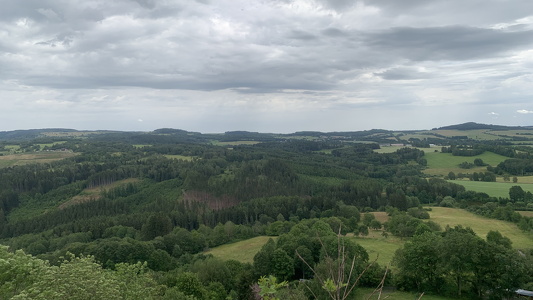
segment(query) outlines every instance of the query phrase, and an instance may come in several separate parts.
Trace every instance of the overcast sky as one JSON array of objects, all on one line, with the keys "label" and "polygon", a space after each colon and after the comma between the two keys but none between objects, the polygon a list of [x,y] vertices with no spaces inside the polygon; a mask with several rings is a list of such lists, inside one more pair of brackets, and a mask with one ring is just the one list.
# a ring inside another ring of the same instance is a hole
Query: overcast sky
[{"label": "overcast sky", "polygon": [[367,0],[112,0],[2,0],[0,12],[0,130],[61,127],[85,130],[102,129],[147,131],[167,127],[207,133],[234,130],[286,133],[303,130],[332,131],[349,131],[373,129],[426,129],[471,121],[490,124],[513,125],[533,125],[533,0]]}]

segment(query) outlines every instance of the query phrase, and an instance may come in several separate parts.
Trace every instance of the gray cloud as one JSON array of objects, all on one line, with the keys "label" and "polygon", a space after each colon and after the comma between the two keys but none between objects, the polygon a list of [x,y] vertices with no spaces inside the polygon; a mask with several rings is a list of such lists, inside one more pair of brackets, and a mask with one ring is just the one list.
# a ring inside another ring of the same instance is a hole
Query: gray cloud
[{"label": "gray cloud", "polygon": [[[122,0],[113,1],[43,0],[25,0],[24,5],[15,0],[4,0],[0,12],[0,92],[3,99],[15,99],[0,114],[0,118],[18,114],[23,120],[25,109],[46,107],[50,113],[75,115],[69,120],[66,116],[63,120],[79,126],[87,106],[95,113],[107,114],[111,104],[114,112],[122,111],[136,128],[151,128],[155,123],[174,128],[171,111],[192,124],[210,125],[183,113],[187,112],[200,118],[218,113],[234,120],[231,126],[241,125],[244,130],[253,118],[243,119],[244,114],[272,116],[283,123],[279,116],[298,118],[298,122],[286,121],[287,126],[302,126],[293,130],[318,129],[316,122],[304,123],[323,114],[325,122],[339,126],[336,130],[350,130],[349,126],[388,127],[380,124],[369,125],[379,119],[367,116],[380,112],[390,117],[381,119],[392,124],[394,113],[385,113],[393,108],[408,114],[418,111],[431,114],[431,107],[447,104],[488,106],[481,111],[499,111],[499,121],[521,110],[531,97],[533,55],[530,51],[533,41],[533,2],[526,0],[514,0],[510,2],[475,0],[459,4],[446,1],[407,0],[403,1],[287,0],[248,1],[242,0],[192,1]],[[481,121],[491,115],[480,114],[464,121]],[[155,109],[164,104],[170,108],[162,112]],[[73,127],[67,124],[46,123],[58,127]],[[158,113],[167,117],[151,118]],[[113,125],[111,115],[106,124]],[[425,118],[424,123],[436,118]]]},{"label": "gray cloud", "polygon": [[397,68],[390,69],[382,72],[375,73],[376,75],[381,77],[387,80],[408,80],[427,79],[431,78],[433,75],[426,72],[422,72],[416,69],[408,67],[401,67]]},{"label": "gray cloud", "polygon": [[533,43],[533,30],[518,32],[507,32],[499,30],[456,26],[449,27],[427,28],[393,28],[388,31],[369,36],[369,43],[384,51],[387,50],[408,59],[417,61],[424,60],[465,60],[476,59],[498,55],[507,51],[525,49]]}]

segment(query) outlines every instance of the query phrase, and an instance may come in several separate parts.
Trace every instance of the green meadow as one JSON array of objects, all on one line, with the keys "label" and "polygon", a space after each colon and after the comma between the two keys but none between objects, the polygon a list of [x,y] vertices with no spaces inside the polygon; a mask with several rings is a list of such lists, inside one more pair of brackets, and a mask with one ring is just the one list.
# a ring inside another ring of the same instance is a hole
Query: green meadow
[{"label": "green meadow", "polygon": [[222,146],[229,146],[246,145],[254,145],[259,143],[261,142],[255,141],[237,141],[225,142],[216,141],[212,142],[213,145]]},{"label": "green meadow", "polygon": [[[529,183],[525,183],[501,182],[486,182],[463,180],[455,180],[451,182],[462,185],[468,190],[471,190],[477,192],[482,192],[494,197],[509,198],[509,189],[513,186],[520,186],[525,191],[529,191],[533,193],[533,184]],[[518,179],[521,181],[521,178]]]},{"label": "green meadow", "polygon": [[77,155],[76,153],[68,152],[35,152],[37,153],[18,154],[14,154],[4,155],[0,156],[0,168],[11,167],[17,165],[25,165],[35,163],[47,163],[58,160],[70,157]]},{"label": "green meadow", "polygon": [[265,236],[260,236],[249,239],[233,243],[222,245],[211,249],[205,252],[205,254],[211,254],[215,257],[225,260],[235,260],[244,263],[253,263],[253,259],[255,255],[268,240],[272,238],[276,241],[277,237]]},{"label": "green meadow", "polygon": [[464,169],[459,167],[459,163],[466,162],[473,163],[476,158],[481,158],[486,165],[496,166],[501,162],[509,158],[490,152],[486,152],[480,155],[468,157],[460,156],[454,156],[450,153],[432,152],[427,150],[424,157],[427,161],[427,169],[424,170],[424,173],[429,175],[446,176],[450,172],[467,174],[468,173],[472,174],[474,172],[486,172],[486,167],[476,167],[469,169]]},{"label": "green meadow", "polygon": [[459,209],[439,207],[432,207],[432,211],[429,211],[430,219],[431,220],[441,225],[443,229],[448,225],[452,227],[459,225],[472,228],[479,237],[486,238],[488,231],[499,231],[504,236],[508,237],[512,242],[514,247],[520,249],[528,248],[533,250],[533,234],[524,232],[519,229],[516,224],[509,222],[487,218],[471,213],[465,210]]},{"label": "green meadow", "polygon": [[173,159],[189,161],[192,161],[195,157],[196,156],[192,156],[176,155],[162,155],[165,156],[166,158]]},{"label": "green meadow", "polygon": [[[533,234],[523,232],[513,223],[504,221],[486,218],[461,209],[437,207],[432,207],[429,219],[441,225],[443,231],[448,224],[451,227],[458,225],[472,228],[477,235],[484,239],[489,231],[498,231],[504,236],[508,237],[512,242],[514,247],[520,249],[533,249]],[[371,230],[369,236],[365,237],[354,237],[355,241],[365,248],[369,255],[371,261],[376,260],[380,265],[385,266],[392,262],[396,250],[402,247],[408,239],[403,239],[390,235],[387,237],[383,237],[380,230]],[[255,255],[267,241],[271,238],[275,240],[278,237],[262,236],[253,238],[233,243],[222,245],[211,249],[205,252],[221,259],[252,263]]]},{"label": "green meadow", "polygon": [[403,246],[405,240],[402,240],[389,234],[387,238],[381,236],[372,238],[358,237],[355,238],[356,242],[366,249],[369,255],[369,260],[372,261],[376,260],[379,265],[384,266],[391,264],[395,251]]}]

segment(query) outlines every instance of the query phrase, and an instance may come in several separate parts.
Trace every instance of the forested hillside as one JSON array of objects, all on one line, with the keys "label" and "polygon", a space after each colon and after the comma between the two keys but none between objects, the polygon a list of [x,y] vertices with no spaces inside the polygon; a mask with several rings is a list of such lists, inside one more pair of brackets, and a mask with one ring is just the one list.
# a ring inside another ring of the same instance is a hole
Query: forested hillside
[{"label": "forested hillside", "polygon": [[[81,280],[73,284],[75,272],[103,282],[93,298],[109,299],[110,292],[118,299],[251,299],[256,295],[293,299],[322,298],[351,292],[352,286],[376,288],[386,286],[412,292],[470,298],[500,298],[519,288],[533,288],[533,249],[515,249],[509,239],[494,231],[487,236],[478,236],[473,230],[459,226],[443,228],[428,217],[432,206],[456,207],[487,217],[514,223],[532,239],[533,219],[517,212],[533,210],[533,194],[512,184],[511,179],[525,183],[533,172],[533,148],[529,146],[526,128],[478,127],[497,139],[469,139],[470,132],[446,136],[444,130],[471,130],[461,126],[420,132],[396,132],[384,130],[327,133],[305,132],[284,135],[238,131],[221,134],[204,134],[173,129],[160,129],[153,132],[81,132],[73,130],[38,130],[0,133],[0,243],[6,246],[0,249],[0,299],[83,299],[84,292],[68,294],[64,286],[80,285],[80,290],[91,289],[91,283]],[[267,242],[255,256],[252,264],[218,259],[203,253],[206,249],[258,236],[278,237]],[[353,237],[369,235],[369,231],[385,236],[395,235],[405,242],[389,266],[373,263],[367,252]],[[468,190],[453,180],[509,182],[510,197],[498,197]],[[438,155],[460,157],[466,163],[447,166],[440,162],[445,175],[428,172]],[[382,223],[369,212],[387,212],[388,220]],[[502,161],[491,165],[484,162],[487,153]],[[51,278],[57,278],[59,284],[49,284]]]}]

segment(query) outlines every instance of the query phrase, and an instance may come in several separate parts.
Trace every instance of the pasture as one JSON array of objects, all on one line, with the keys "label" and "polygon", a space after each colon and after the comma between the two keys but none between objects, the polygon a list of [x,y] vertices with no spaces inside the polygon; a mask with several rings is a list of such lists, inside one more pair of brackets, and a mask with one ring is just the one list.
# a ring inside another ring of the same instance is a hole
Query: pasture
[{"label": "pasture", "polygon": [[369,261],[376,261],[379,265],[384,266],[389,265],[392,261],[396,250],[402,247],[405,241],[397,237],[390,235],[386,238],[380,235],[382,231],[372,231],[368,237],[354,237],[355,241],[365,249],[369,255]]},{"label": "pasture", "polygon": [[[381,146],[380,149],[373,150],[376,152],[379,153],[392,153],[402,148],[406,148],[406,146]],[[424,151],[424,152],[429,151],[439,150],[440,152],[441,147],[424,148],[408,147],[411,148],[415,148]]]},{"label": "pasture", "polygon": [[[477,192],[482,192],[488,194],[489,196],[496,197],[509,198],[509,189],[513,186],[520,186],[525,191],[529,191],[533,193],[533,184],[527,183],[500,182],[486,182],[463,180],[454,180],[452,181],[448,181],[458,184],[463,185],[467,190],[471,190]],[[522,180],[519,178],[519,182]]]},{"label": "pasture", "polygon": [[427,168],[423,172],[428,175],[441,176],[446,176],[450,172],[467,174],[471,174],[475,172],[486,172],[486,167],[476,167],[469,169],[464,169],[459,167],[459,163],[466,162],[473,163],[476,158],[481,158],[486,165],[496,166],[501,162],[509,158],[490,152],[487,151],[480,155],[468,157],[460,156],[454,156],[450,153],[432,152],[427,150],[424,157],[427,161]]},{"label": "pasture", "polygon": [[432,207],[432,211],[429,211],[430,219],[431,220],[441,225],[443,229],[448,225],[452,227],[459,225],[472,228],[477,235],[485,239],[488,232],[491,231],[499,231],[504,236],[508,237],[512,242],[513,248],[524,249],[533,249],[533,235],[522,231],[518,228],[516,224],[509,222],[487,218],[471,213],[465,210],[459,209],[439,207]]},{"label": "pasture", "polygon": [[215,257],[219,258],[223,260],[235,260],[244,263],[253,263],[253,259],[255,255],[268,240],[272,238],[274,241],[278,237],[264,236],[259,236],[249,239],[233,243],[223,245],[216,247],[204,252],[204,254],[211,254]]},{"label": "pasture", "polygon": [[486,129],[478,129],[476,130],[432,130],[431,133],[435,133],[446,137],[461,136],[466,136],[471,139],[480,140],[493,140],[500,139],[502,138],[494,134],[490,131]]}]

